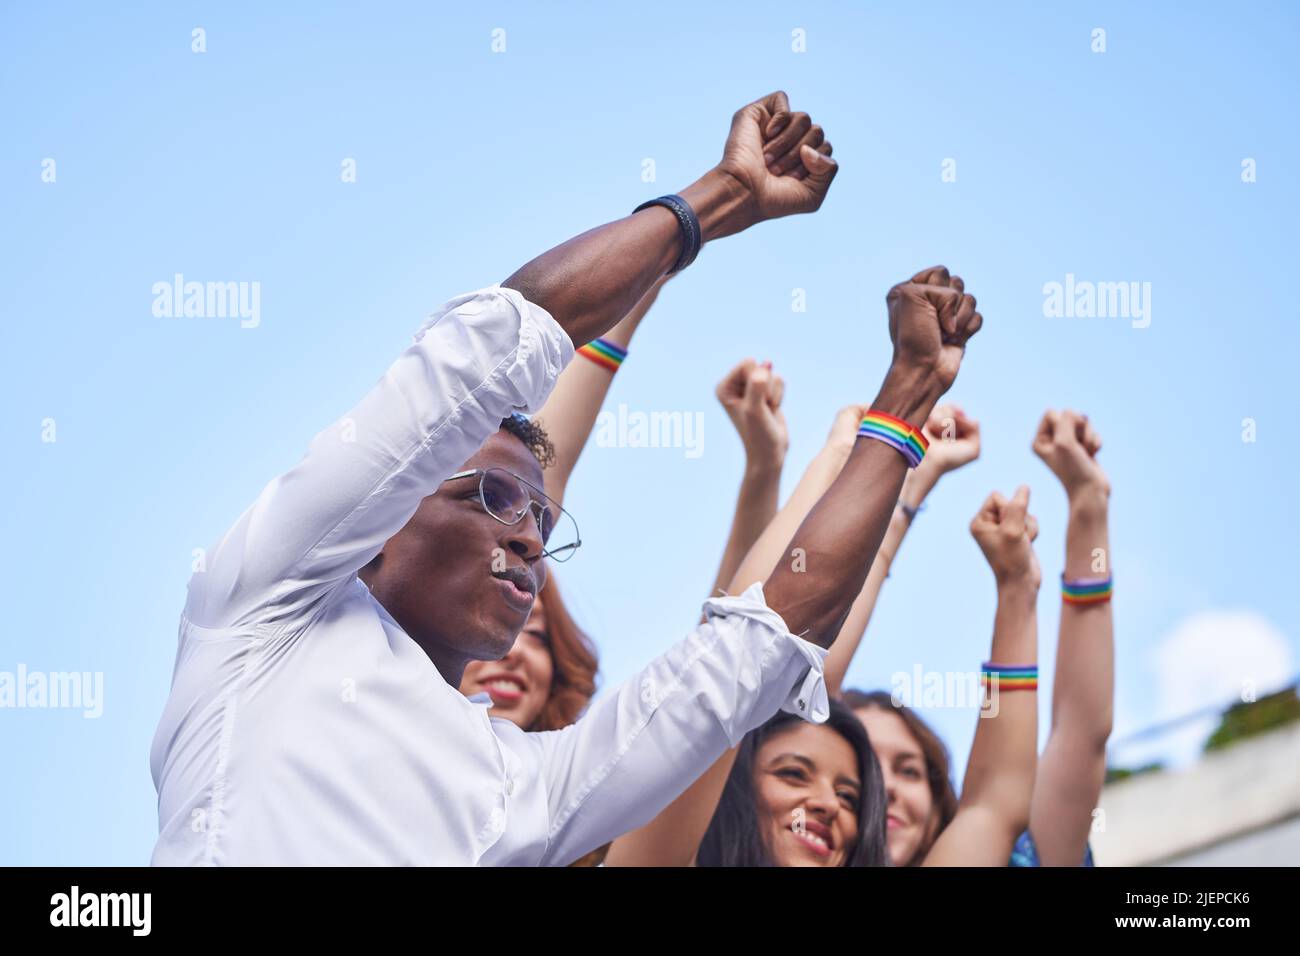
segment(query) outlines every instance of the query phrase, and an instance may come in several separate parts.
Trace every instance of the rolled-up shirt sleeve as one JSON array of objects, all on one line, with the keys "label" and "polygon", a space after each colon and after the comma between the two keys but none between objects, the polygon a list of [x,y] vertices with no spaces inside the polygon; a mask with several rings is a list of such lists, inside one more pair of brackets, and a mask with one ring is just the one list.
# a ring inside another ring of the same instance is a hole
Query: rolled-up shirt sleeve
[{"label": "rolled-up shirt sleeve", "polygon": [[539,752],[547,789],[550,830],[544,865],[564,865],[616,837],[650,821],[742,737],[781,710],[820,724],[829,717],[829,701],[823,673],[827,650],[791,634],[780,616],[766,605],[760,584],[754,584],[741,595],[711,599],[705,605],[706,620],[684,639],[611,694],[598,700],[574,725],[561,730],[527,735]]},{"label": "rolled-up shirt sleeve", "polygon": [[206,570],[192,577],[186,612],[191,621],[207,626],[236,627],[301,617],[312,603],[364,566],[412,516],[419,505],[487,439],[513,410],[538,410],[575,350],[566,333],[546,311],[509,288],[494,286],[450,300],[423,323],[411,344],[358,404],[313,439],[305,456],[294,468],[270,482],[209,555]]}]

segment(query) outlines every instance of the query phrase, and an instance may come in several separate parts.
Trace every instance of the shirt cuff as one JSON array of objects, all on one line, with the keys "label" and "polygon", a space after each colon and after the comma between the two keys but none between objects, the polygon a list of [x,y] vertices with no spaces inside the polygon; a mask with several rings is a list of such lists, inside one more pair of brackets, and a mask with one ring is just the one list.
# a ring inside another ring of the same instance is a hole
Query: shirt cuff
[{"label": "shirt cuff", "polygon": [[703,607],[706,619],[738,613],[766,624],[777,634],[777,640],[765,657],[765,661],[779,655],[787,659],[801,659],[806,666],[781,705],[780,711],[796,715],[812,723],[823,723],[829,718],[830,710],[829,698],[824,676],[824,662],[830,651],[792,634],[779,614],[766,605],[761,583],[756,582],[739,595],[709,598]]}]

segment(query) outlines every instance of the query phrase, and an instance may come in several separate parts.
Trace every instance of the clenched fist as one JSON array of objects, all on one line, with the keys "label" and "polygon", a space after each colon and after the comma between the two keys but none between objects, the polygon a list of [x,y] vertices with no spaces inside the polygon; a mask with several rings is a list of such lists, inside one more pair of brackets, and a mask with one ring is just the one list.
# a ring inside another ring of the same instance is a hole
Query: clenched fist
[{"label": "clenched fist", "polygon": [[980,453],[980,432],[978,422],[966,416],[962,409],[952,404],[944,404],[934,408],[922,430],[931,444],[917,471],[935,472],[935,478],[965,465],[978,458]]},{"label": "clenched fist", "polygon": [[971,523],[971,532],[993,571],[999,585],[1022,583],[1037,588],[1041,582],[1041,572],[1032,544],[1038,533],[1037,520],[1028,513],[1029,487],[1021,485],[1009,501],[996,491],[990,494]]},{"label": "clenched fist", "polygon": [[894,347],[893,366],[914,374],[919,373],[933,390],[936,398],[950,388],[957,375],[968,339],[979,331],[983,321],[974,296],[966,293],[963,280],[958,276],[950,276],[947,267],[937,266],[920,272],[907,281],[894,286],[887,295],[890,334]]},{"label": "clenched fist", "polygon": [[758,221],[814,211],[820,208],[839,166],[831,157],[832,148],[820,126],[814,124],[807,113],[791,111],[786,93],[777,91],[740,109],[734,116],[718,170],[735,181],[748,196],[742,212],[744,220],[732,232]]},{"label": "clenched fist", "polygon": [[1081,495],[1091,495],[1103,501],[1110,495],[1110,482],[1095,457],[1102,446],[1100,437],[1084,415],[1068,410],[1060,412],[1049,410],[1043,416],[1032,445],[1034,452],[1042,459],[1061,482],[1071,500]]},{"label": "clenched fist", "polygon": [[744,360],[732,369],[717,386],[716,395],[740,436],[750,465],[778,469],[782,466],[789,443],[788,428],[781,407],[784,390],[784,380],[773,373],[770,362],[759,364],[753,358]]}]

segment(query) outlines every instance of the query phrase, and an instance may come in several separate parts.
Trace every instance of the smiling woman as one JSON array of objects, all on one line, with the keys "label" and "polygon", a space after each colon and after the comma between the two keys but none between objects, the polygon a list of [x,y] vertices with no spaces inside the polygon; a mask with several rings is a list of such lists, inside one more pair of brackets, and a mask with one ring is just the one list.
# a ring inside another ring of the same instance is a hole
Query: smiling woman
[{"label": "smiling woman", "polygon": [[863,692],[848,689],[841,697],[868,729],[872,745],[882,765],[886,791],[888,795],[888,845],[893,864],[897,866],[919,865],[939,834],[951,822],[957,811],[958,800],[949,776],[950,756],[944,743],[912,709],[895,705],[888,691]]},{"label": "smiling woman", "polygon": [[886,799],[881,769],[863,726],[848,707],[832,699],[829,719],[823,724],[809,724],[784,711],[745,737],[695,859],[698,866],[888,866],[886,843]]}]

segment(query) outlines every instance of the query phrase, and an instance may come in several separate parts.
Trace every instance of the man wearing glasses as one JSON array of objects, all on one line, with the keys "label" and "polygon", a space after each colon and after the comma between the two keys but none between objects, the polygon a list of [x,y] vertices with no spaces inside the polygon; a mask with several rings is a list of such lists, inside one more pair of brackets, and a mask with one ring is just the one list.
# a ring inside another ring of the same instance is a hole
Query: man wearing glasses
[{"label": "man wearing glasses", "polygon": [[[823,650],[860,587],[902,486],[903,459],[884,446],[856,451],[843,473],[859,485],[826,494],[834,521],[809,517],[806,546],[825,563],[794,579],[778,570],[764,587],[708,602],[708,620],[623,687],[599,699],[577,723],[562,730],[528,734],[457,692],[467,662],[503,658],[523,627],[546,573],[545,556],[567,557],[579,543],[573,520],[541,492],[543,435],[514,411],[539,409],[575,348],[610,329],[662,274],[688,266],[702,242],[731,235],[764,220],[818,209],[837,169],[820,129],[776,92],[736,112],[721,163],[681,193],[574,238],[528,263],[501,285],[453,299],[422,325],[410,347],[341,423],[316,435],[301,463],[268,485],[210,554],[207,570],[191,578],[170,694],[150,752],[161,823],[154,864],[564,864],[652,818],[743,735],[782,708],[824,721]],[[887,380],[880,407],[910,420],[943,391],[926,370],[939,354],[939,321],[929,314],[903,322],[934,333]]]}]

